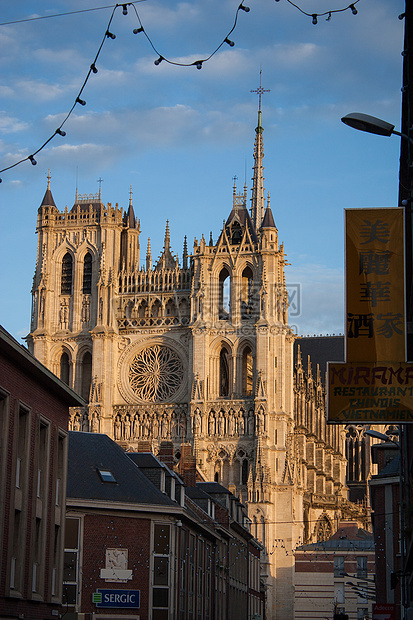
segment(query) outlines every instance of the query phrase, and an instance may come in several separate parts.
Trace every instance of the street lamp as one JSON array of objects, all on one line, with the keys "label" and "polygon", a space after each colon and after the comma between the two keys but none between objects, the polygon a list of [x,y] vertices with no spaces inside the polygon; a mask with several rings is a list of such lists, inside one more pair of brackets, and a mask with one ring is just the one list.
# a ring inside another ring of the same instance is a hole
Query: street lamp
[{"label": "street lamp", "polygon": [[362,113],[351,113],[341,118],[341,121],[352,128],[374,134],[388,137],[394,134],[403,137],[413,143],[413,138],[411,138],[407,135],[399,132],[394,129],[395,126],[381,119]]}]

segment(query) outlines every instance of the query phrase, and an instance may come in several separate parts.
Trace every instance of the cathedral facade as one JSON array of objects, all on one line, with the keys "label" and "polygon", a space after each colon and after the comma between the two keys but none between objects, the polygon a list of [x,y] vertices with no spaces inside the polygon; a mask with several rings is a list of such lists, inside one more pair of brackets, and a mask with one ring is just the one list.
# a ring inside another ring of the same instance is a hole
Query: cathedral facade
[{"label": "cathedral facade", "polygon": [[263,545],[262,579],[266,588],[268,619],[289,620],[294,617],[294,550],[299,544],[329,538],[342,518],[357,519],[362,527],[367,525],[363,507],[349,502],[346,484],[345,429],[337,425],[327,425],[325,394],[321,373],[299,355],[295,364],[293,356],[294,335],[288,324],[288,299],[284,269],[286,261],[268,198],[264,196],[263,157],[263,128],[259,109],[255,138],[251,209],[247,209],[247,186],[239,193],[234,185],[232,207],[217,241],[196,238],[190,254],[185,237],[181,263],[171,251],[168,222],[162,254],[153,262],[149,241],[142,267],[140,255],[140,225],[136,218],[131,198],[127,209],[102,203],[101,195],[77,195],[73,208],[58,211],[49,184],[38,212],[38,254],[33,286],[32,322],[27,344],[34,355],[88,401],[88,407],[71,409],[71,429],[105,433],[131,451],[144,441],[156,455],[162,440],[173,441],[178,462],[182,444],[191,444],[201,478],[221,482],[247,505],[252,532]]}]

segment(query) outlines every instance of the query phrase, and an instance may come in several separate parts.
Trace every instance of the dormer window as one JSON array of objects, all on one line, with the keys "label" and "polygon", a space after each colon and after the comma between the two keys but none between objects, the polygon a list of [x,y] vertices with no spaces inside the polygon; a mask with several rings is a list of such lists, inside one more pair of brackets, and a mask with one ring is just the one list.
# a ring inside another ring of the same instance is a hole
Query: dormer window
[{"label": "dormer window", "polygon": [[110,470],[106,470],[98,468],[97,470],[99,474],[102,481],[105,482],[116,483],[116,480],[113,474]]}]

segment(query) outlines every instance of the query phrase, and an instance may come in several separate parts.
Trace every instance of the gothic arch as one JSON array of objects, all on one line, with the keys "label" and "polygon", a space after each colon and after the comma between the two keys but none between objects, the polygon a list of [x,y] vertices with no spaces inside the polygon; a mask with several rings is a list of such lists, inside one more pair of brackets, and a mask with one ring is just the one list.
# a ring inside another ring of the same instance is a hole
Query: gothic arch
[{"label": "gothic arch", "polygon": [[219,358],[219,396],[224,398],[229,397],[232,391],[232,374],[231,370],[232,364],[231,365],[232,360],[231,351],[225,344],[223,344],[220,351]]},{"label": "gothic arch", "polygon": [[232,275],[232,270],[225,265],[222,265],[220,270],[218,274],[218,318],[222,320],[229,320],[231,313],[231,301]]},{"label": "gothic arch", "polygon": [[78,352],[76,360],[76,383],[78,392],[87,402],[89,399],[90,389],[92,381],[92,351],[87,347],[82,347]]},{"label": "gothic arch", "polygon": [[58,375],[61,380],[65,383],[70,386],[72,379],[72,356],[70,351],[66,347],[62,347],[58,360]]},{"label": "gothic arch", "polygon": [[317,542],[322,542],[329,539],[333,533],[333,529],[332,524],[330,520],[326,514],[323,514],[318,520],[315,527],[315,533]]},{"label": "gothic arch", "polygon": [[255,369],[255,349],[254,344],[247,339],[243,339],[240,343],[238,343],[236,355],[236,392],[244,396],[249,397],[253,396]]},{"label": "gothic arch", "polygon": [[82,263],[83,268],[82,273],[82,293],[89,296],[92,292],[93,263],[93,258],[91,252],[87,251],[84,256]]},{"label": "gothic arch", "polygon": [[60,294],[69,296],[73,293],[74,275],[74,258],[72,252],[66,252],[63,256],[60,262]]}]

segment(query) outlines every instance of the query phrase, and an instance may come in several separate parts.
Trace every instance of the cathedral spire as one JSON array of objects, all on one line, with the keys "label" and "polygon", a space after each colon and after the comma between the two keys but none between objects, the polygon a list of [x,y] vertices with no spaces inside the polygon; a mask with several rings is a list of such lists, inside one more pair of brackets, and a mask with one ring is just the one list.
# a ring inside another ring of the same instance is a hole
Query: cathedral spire
[{"label": "cathedral spire", "polygon": [[132,201],[132,186],[130,186],[130,190],[129,205],[127,213],[126,212],[125,222],[129,227],[130,228],[136,228],[136,218],[134,212]]},{"label": "cathedral spire", "polygon": [[151,243],[150,238],[149,236],[148,240],[146,258],[146,270],[149,271],[151,270],[152,261],[151,254]]},{"label": "cathedral spire", "polygon": [[47,189],[41,204],[41,207],[46,206],[56,206],[51,192],[50,183],[51,178],[50,169],[49,169],[47,177]]},{"label": "cathedral spire", "polygon": [[259,94],[258,119],[258,123],[255,130],[256,134],[254,149],[254,169],[251,208],[251,216],[255,229],[259,231],[264,216],[265,208],[263,166],[264,149],[263,146],[263,134],[261,104],[261,97],[263,93],[271,91],[263,89],[261,83],[262,72],[260,69],[260,84],[258,88],[250,91]]},{"label": "cathedral spire", "polygon": [[164,245],[164,250],[165,252],[169,250],[170,250],[170,237],[169,224],[169,220],[167,220],[166,223],[166,227]]},{"label": "cathedral spire", "polygon": [[185,234],[184,238],[183,255],[183,269],[187,269],[188,267],[188,256],[187,241],[187,237]]}]

